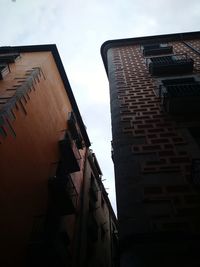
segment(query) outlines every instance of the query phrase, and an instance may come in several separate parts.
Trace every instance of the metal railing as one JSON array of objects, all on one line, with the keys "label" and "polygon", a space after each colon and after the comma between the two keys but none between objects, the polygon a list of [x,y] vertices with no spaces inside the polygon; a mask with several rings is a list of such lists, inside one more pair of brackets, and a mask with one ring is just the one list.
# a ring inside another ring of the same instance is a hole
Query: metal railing
[{"label": "metal railing", "polygon": [[160,98],[167,97],[183,97],[196,96],[200,96],[200,82],[194,82],[192,83],[180,84],[162,85],[159,88],[159,96]]},{"label": "metal railing", "polygon": [[141,46],[141,49],[144,56],[149,56],[165,54],[169,54],[173,53],[173,48],[172,46],[165,43],[160,43],[162,44],[149,44]]},{"label": "metal railing", "polygon": [[14,63],[16,59],[20,57],[20,53],[3,53],[5,54],[0,54],[0,62],[3,63]]},{"label": "metal railing", "polygon": [[150,74],[158,76],[172,75],[185,73],[192,72],[194,63],[193,59],[187,56],[187,54],[173,54],[175,55],[165,56],[159,56],[151,57],[146,59],[146,64],[149,70]]},{"label": "metal railing", "polygon": [[[55,176],[50,178],[49,183],[51,187],[53,190],[54,194],[57,194],[59,198],[61,195],[66,194],[72,202],[75,209],[76,209],[78,200],[78,193],[70,175],[64,175],[66,176],[58,177],[60,176]],[[67,203],[66,204],[67,206]]]},{"label": "metal railing", "polygon": [[193,59],[188,57],[189,56],[185,53],[183,54],[177,54],[166,56],[159,56],[151,57],[146,59],[146,63],[148,66],[151,62],[152,63],[156,65],[160,65],[177,64],[189,62],[193,62]]}]

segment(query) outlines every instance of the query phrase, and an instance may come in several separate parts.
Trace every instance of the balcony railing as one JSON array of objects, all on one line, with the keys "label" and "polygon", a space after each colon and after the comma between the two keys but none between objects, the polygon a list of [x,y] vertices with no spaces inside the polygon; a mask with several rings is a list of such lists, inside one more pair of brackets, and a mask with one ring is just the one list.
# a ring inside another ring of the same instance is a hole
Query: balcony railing
[{"label": "balcony railing", "polygon": [[95,177],[99,177],[99,179],[102,175],[102,172],[99,165],[95,155],[94,153],[90,152],[89,157],[88,155],[88,159],[92,168],[93,172],[95,176]]},{"label": "balcony railing", "polygon": [[186,81],[186,83],[181,83],[181,78],[179,83],[177,78],[173,84],[173,80],[171,80],[172,84],[169,84],[161,85],[159,89],[159,95],[161,99],[161,101],[164,107],[167,112],[176,114],[181,113],[195,113],[200,112],[200,82],[194,81]]},{"label": "balcony railing", "polygon": [[70,135],[66,134],[66,136],[64,140],[59,141],[59,144],[61,156],[61,165],[64,170],[65,173],[73,173],[79,171],[80,171],[79,161],[81,157],[76,145],[74,141],[70,137]]},{"label": "balcony railing", "polygon": [[0,63],[13,63],[17,60],[16,59],[20,57],[20,54],[18,53],[3,53],[5,54],[0,54]]},{"label": "balcony railing", "polygon": [[83,149],[83,142],[80,132],[78,128],[78,126],[75,116],[73,112],[69,112],[69,117],[67,122],[68,124],[69,130],[71,137],[75,142],[76,145],[78,149]]},{"label": "balcony railing", "polygon": [[2,80],[5,76],[7,74],[10,72],[9,66],[6,64],[0,64],[0,80]]},{"label": "balcony railing", "polygon": [[78,193],[77,192],[74,184],[70,176],[68,175],[64,177],[60,177],[56,176],[52,178],[50,178],[49,182],[49,186],[52,200],[56,208],[56,210],[60,215],[64,215],[71,214],[75,213],[77,206]]},{"label": "balcony railing", "polygon": [[155,76],[161,76],[177,74],[181,74],[188,73],[193,71],[193,67],[194,63],[193,59],[188,57],[186,54],[177,54],[170,56],[154,57],[146,59],[147,64],[150,74],[154,75]]},{"label": "balcony railing", "polygon": [[143,45],[142,47],[142,51],[144,56],[149,56],[156,55],[169,54],[173,53],[173,47],[167,44],[149,44],[147,45]]}]

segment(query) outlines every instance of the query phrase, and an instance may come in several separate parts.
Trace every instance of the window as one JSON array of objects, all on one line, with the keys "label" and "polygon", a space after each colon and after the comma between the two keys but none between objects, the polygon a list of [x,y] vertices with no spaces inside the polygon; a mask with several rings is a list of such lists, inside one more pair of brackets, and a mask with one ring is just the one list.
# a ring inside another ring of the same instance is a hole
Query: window
[{"label": "window", "polygon": [[[170,79],[162,80],[162,84],[163,86],[160,86],[160,90],[159,95],[161,98],[166,91],[168,95],[172,97],[172,96],[176,97],[181,96],[191,96],[195,94],[197,95],[200,94],[200,82],[196,81],[195,81],[194,77],[191,77],[187,78],[182,78]],[[164,86],[165,89],[166,90],[162,90]]]},{"label": "window", "polygon": [[65,177],[66,178],[53,177],[49,179],[49,191],[52,203],[55,203],[53,204],[56,208],[56,211],[61,215],[75,214],[77,207],[78,194],[76,190],[76,188],[70,176],[69,175]]},{"label": "window", "polygon": [[165,110],[166,111],[172,114],[194,113],[199,113],[200,111],[199,100],[200,102],[200,82],[196,81],[194,77],[185,77],[183,78],[169,79],[163,80],[159,87],[159,90],[158,95],[160,98],[162,103]]},{"label": "window", "polygon": [[5,54],[0,54],[0,63],[13,63],[15,62],[18,57],[19,59],[20,54],[18,53],[3,53]]},{"label": "window", "polygon": [[176,55],[167,56],[155,57],[147,58],[146,61],[150,74],[154,76],[159,76],[172,75],[179,74],[188,73],[193,71],[193,68],[194,62],[192,58],[187,57],[187,54],[174,54]]},{"label": "window", "polygon": [[72,138],[75,142],[76,145],[78,149],[82,149],[83,147],[83,142],[80,132],[79,132],[75,116],[73,112],[69,112],[69,117],[67,122],[68,122],[69,131]]},{"label": "window", "polygon": [[144,56],[160,55],[165,54],[169,54],[173,53],[173,47],[167,44],[162,44],[164,43],[160,44],[159,43],[155,44],[147,44],[142,46],[142,51]]},{"label": "window", "polygon": [[61,157],[61,164],[66,173],[71,173],[75,172],[80,171],[79,160],[81,157],[77,148],[73,140],[72,141],[69,134],[66,134],[66,138],[60,141],[59,140],[59,145]]},{"label": "window", "polygon": [[98,162],[94,153],[92,153],[91,149],[88,157],[88,159],[89,161],[92,169],[95,176],[95,177],[100,178],[100,177],[102,174],[102,172],[98,163]]},{"label": "window", "polygon": [[8,65],[4,64],[1,64],[0,67],[0,80],[2,80],[10,71]]}]

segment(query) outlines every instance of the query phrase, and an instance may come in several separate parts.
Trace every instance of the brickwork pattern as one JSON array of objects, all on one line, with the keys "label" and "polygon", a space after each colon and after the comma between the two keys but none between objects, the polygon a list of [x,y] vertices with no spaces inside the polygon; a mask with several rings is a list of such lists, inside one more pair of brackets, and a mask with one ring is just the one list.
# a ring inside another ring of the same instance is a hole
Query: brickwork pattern
[{"label": "brickwork pattern", "polygon": [[[171,207],[171,212],[160,215],[151,215],[152,221],[152,230],[178,230],[190,228],[199,231],[198,221],[192,217],[200,212],[200,198],[198,194],[198,188],[191,183],[191,168],[192,156],[188,150],[189,144],[187,139],[182,134],[178,121],[193,121],[193,125],[199,125],[199,122],[192,117],[185,118],[181,117],[175,119],[164,111],[158,97],[156,97],[154,92],[157,88],[157,80],[150,75],[146,66],[145,61],[139,46],[130,46],[117,48],[113,48],[113,55],[114,59],[116,88],[120,105],[120,109],[121,119],[120,124],[122,128],[122,136],[132,137],[133,143],[130,144],[133,155],[141,155],[154,154],[157,160],[142,160],[140,163],[141,177],[151,174],[160,176],[160,181],[165,174],[169,175],[174,174],[182,178],[183,184],[171,185],[170,184],[153,186],[151,184],[151,178],[144,188],[144,203],[168,203]],[[180,42],[172,42],[174,53],[185,53],[194,59],[194,74],[200,73],[200,56],[184,44]],[[200,49],[200,41],[189,41],[195,48]]]}]

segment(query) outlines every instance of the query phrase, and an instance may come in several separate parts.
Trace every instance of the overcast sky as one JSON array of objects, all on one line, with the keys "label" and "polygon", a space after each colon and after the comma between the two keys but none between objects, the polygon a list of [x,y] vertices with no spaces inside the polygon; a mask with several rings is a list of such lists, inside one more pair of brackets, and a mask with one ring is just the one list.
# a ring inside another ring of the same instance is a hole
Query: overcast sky
[{"label": "overcast sky", "polygon": [[110,143],[111,139],[110,118],[109,95],[108,82],[100,54],[100,46],[107,40],[114,39],[129,38],[143,36],[192,31],[196,31],[200,30],[200,0],[194,0],[109,0],[28,0],[0,0],[1,34],[1,46],[14,45],[23,45],[44,44],[53,43],[57,45],[61,57],[70,83],[89,135],[92,144],[92,148],[96,154],[106,181],[104,183],[115,211],[116,211],[115,198],[113,164],[110,155]]}]

